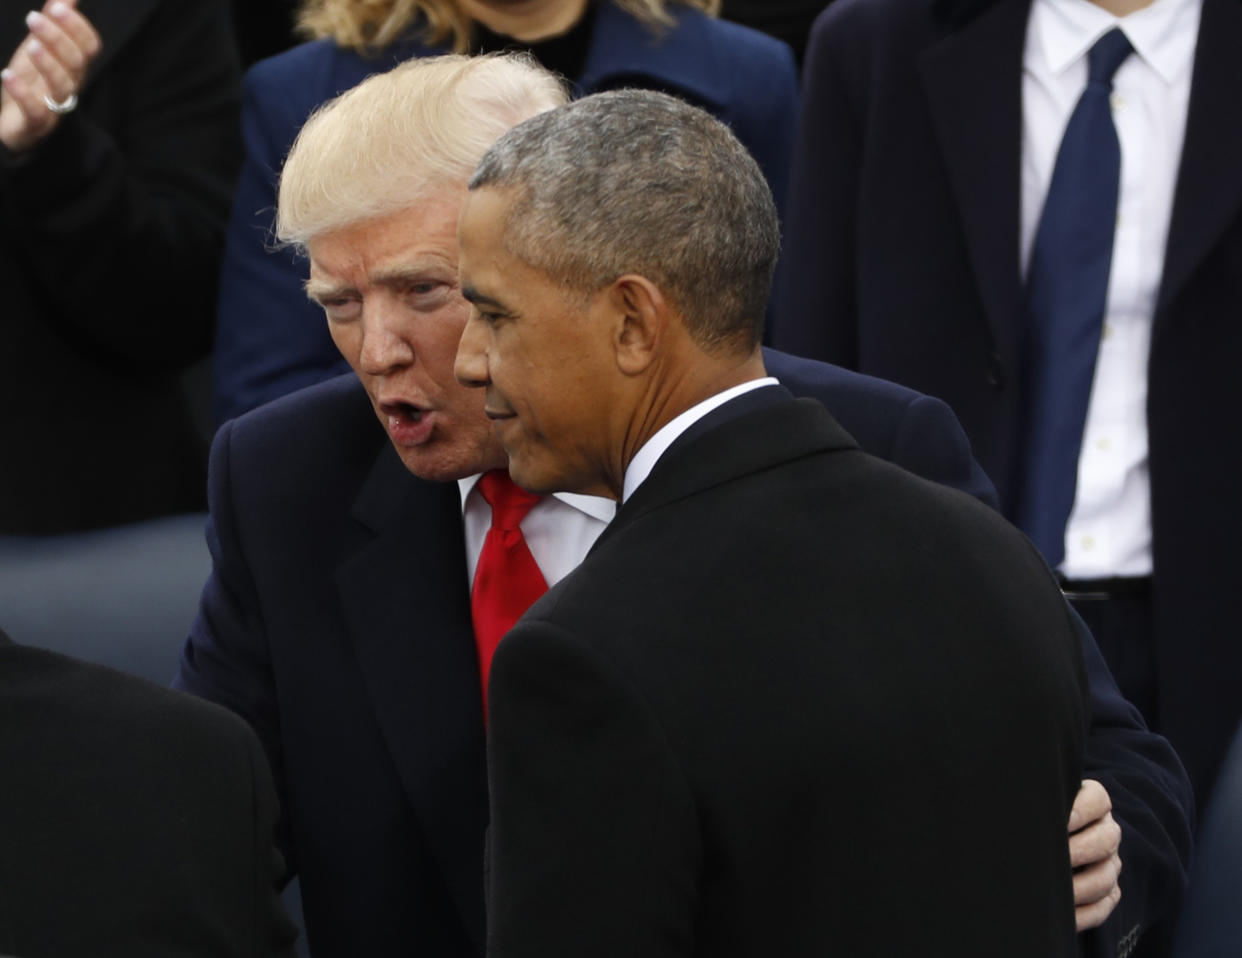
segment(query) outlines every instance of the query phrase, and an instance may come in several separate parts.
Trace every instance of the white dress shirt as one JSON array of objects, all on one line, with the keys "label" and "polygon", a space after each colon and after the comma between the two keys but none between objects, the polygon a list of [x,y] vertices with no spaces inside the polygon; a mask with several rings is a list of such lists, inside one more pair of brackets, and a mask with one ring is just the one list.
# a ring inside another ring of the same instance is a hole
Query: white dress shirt
[{"label": "white dress shirt", "polygon": [[[616,503],[606,498],[568,493],[557,493],[544,498],[534,506],[520,524],[523,535],[549,589],[577,567],[616,513]],[[463,506],[468,586],[472,584],[482,547],[491,523],[491,508],[476,487],[479,477],[475,475],[458,481]]]},{"label": "white dress shirt", "polygon": [[1087,81],[1087,52],[1105,32],[1120,26],[1136,51],[1117,69],[1111,105],[1122,157],[1117,222],[1103,328],[1079,460],[1076,498],[1067,526],[1062,573],[1072,579],[1149,575],[1152,571],[1150,501],[1146,409],[1148,356],[1186,119],[1202,0],[1155,0],[1150,6],[1119,19],[1088,0],[1033,0],[1024,55],[1021,223],[1021,256],[1026,272],[1063,132]]}]

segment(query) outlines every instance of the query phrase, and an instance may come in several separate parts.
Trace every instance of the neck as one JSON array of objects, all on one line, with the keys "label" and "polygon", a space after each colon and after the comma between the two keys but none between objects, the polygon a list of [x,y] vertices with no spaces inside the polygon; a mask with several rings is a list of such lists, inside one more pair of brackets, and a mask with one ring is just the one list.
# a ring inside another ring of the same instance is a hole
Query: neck
[{"label": "neck", "polygon": [[1092,3],[1113,15],[1121,18],[1151,5],[1155,0],[1091,0]]},{"label": "neck", "polygon": [[527,43],[535,42],[565,33],[581,19],[586,9],[588,0],[518,0],[514,2],[498,4],[487,0],[463,0],[463,7],[468,15],[494,32]]},{"label": "neck", "polygon": [[618,447],[619,456],[609,475],[609,496],[620,501],[627,469],[636,454],[657,432],[682,413],[725,390],[766,376],[761,353],[756,350],[753,354],[737,357],[715,357],[700,353],[676,369],[652,370],[647,389],[627,424],[624,442]]}]

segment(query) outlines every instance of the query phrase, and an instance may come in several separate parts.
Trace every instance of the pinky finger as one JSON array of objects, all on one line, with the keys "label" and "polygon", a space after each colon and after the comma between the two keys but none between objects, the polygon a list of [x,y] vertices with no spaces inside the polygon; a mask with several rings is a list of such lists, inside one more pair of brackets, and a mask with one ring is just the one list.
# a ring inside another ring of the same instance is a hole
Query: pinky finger
[{"label": "pinky finger", "polygon": [[43,118],[47,112],[41,96],[35,93],[33,87],[14,70],[5,67],[0,73],[0,80],[3,84],[4,89],[18,106],[30,126],[36,126]]}]

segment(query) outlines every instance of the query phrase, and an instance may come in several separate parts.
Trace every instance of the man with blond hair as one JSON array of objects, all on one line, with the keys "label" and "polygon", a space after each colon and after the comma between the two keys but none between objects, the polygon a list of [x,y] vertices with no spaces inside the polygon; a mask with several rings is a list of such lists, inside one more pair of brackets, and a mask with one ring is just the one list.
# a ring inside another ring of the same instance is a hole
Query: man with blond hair
[{"label": "man with blond hair", "polygon": [[[286,810],[285,850],[302,883],[308,936],[316,957],[359,954],[478,955],[483,951],[483,836],[487,821],[482,684],[494,643],[532,597],[479,587],[497,578],[489,539],[520,540],[541,586],[552,586],[579,563],[614,513],[613,503],[582,495],[531,499],[515,528],[497,531],[489,494],[502,485],[506,456],[486,417],[481,394],[458,385],[451,369],[468,310],[458,287],[456,221],[471,170],[492,141],[520,120],[564,102],[564,92],[549,75],[521,59],[452,57],[417,61],[374,77],[324,108],[310,120],[286,162],[280,190],[280,236],[309,253],[309,293],[322,305],[333,340],[355,373],[304,390],[225,425],[214,443],[210,479],[212,571],[176,684],[233,708],[253,723],[267,747]],[[914,392],[815,363],[770,353],[768,367],[794,390],[823,400],[866,448],[925,476],[990,499],[990,490],[944,405]],[[1116,825],[1107,811],[1108,793],[1126,794],[1127,779],[1164,774],[1163,745],[1137,728],[1103,670],[1093,674],[1097,757],[1077,839],[1092,838],[1087,856],[1103,877],[1094,900],[1109,904]]]}]

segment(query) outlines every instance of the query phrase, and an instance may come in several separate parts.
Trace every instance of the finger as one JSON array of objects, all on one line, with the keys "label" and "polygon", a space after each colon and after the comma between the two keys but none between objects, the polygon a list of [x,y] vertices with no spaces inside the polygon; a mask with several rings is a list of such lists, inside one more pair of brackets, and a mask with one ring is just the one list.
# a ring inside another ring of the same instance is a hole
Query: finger
[{"label": "finger", "polygon": [[[41,87],[36,88],[11,69],[6,68],[0,72],[0,82],[6,95],[5,108],[0,114],[0,142],[11,151],[18,152],[28,149],[44,135],[56,120],[43,103]],[[8,113],[8,105],[11,101],[17,108],[17,118]]]},{"label": "finger", "polygon": [[1122,835],[1120,827],[1109,812],[1102,820],[1070,836],[1069,845],[1071,865],[1076,868],[1101,861],[1118,852]]},{"label": "finger", "polygon": [[1102,862],[1075,872],[1073,876],[1074,898],[1076,905],[1090,904],[1109,895],[1118,884],[1122,868],[1122,864],[1119,856],[1114,855]]},{"label": "finger", "polygon": [[26,18],[26,23],[32,34],[59,62],[77,80],[85,70],[87,60],[84,52],[57,22],[39,12],[31,11]]},{"label": "finger", "polygon": [[48,112],[39,92],[23,77],[17,71],[6,67],[0,74],[0,80],[4,89],[18,106],[25,118],[28,125],[35,127],[41,126],[46,120]]},{"label": "finger", "polygon": [[1116,907],[1123,895],[1119,886],[1113,893],[1101,900],[1075,909],[1076,928],[1079,932],[1101,926]]},{"label": "finger", "polygon": [[67,36],[81,52],[87,62],[94,58],[102,47],[102,41],[97,31],[88,19],[82,14],[67,0],[53,0],[45,6],[44,12]]},{"label": "finger", "polygon": [[1111,799],[1103,785],[1097,781],[1088,779],[1083,781],[1073,803],[1068,825],[1068,831],[1073,832],[1089,825],[1111,811]]},{"label": "finger", "polygon": [[76,84],[72,76],[58,59],[47,49],[38,38],[31,38],[27,43],[28,53],[51,98],[58,101],[63,101],[76,91]]},{"label": "finger", "polygon": [[28,84],[40,85],[42,82],[34,65],[29,56],[28,43],[30,38],[28,34],[27,36],[14,52],[6,68],[17,74],[22,80]]}]

